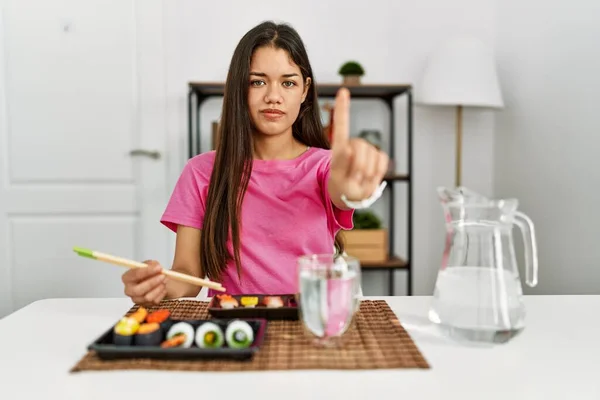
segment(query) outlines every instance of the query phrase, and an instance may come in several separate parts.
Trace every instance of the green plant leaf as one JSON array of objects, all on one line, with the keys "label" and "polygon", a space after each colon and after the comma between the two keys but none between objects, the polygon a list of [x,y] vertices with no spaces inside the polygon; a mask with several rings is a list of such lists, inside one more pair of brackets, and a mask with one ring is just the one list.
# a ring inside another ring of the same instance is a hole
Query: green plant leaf
[{"label": "green plant leaf", "polygon": [[356,210],[353,217],[354,229],[382,229],[382,222],[380,218],[371,210]]},{"label": "green plant leaf", "polygon": [[363,68],[358,62],[354,61],[348,61],[340,67],[338,73],[343,76],[350,75],[357,75],[362,76],[365,72]]}]

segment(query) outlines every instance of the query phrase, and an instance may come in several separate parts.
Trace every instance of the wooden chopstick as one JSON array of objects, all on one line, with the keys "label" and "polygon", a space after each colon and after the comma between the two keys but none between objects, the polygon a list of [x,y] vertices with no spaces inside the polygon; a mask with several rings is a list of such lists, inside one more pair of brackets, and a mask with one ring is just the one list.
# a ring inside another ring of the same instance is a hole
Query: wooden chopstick
[{"label": "wooden chopstick", "polygon": [[[147,264],[119,257],[96,251],[75,247],[74,251],[81,256],[90,258],[125,267],[132,269],[133,268],[144,268],[149,266]],[[192,284],[198,286],[205,287],[223,292],[227,291],[220,283],[195,277],[185,274],[170,270],[163,269],[161,273],[178,281]]]}]

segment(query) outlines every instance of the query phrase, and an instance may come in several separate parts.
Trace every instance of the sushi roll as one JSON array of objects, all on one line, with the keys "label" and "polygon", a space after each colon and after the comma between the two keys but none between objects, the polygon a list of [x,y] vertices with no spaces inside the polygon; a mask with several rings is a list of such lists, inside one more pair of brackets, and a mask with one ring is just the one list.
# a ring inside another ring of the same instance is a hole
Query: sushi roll
[{"label": "sushi roll", "polygon": [[167,332],[166,339],[161,345],[162,348],[179,347],[187,348],[191,347],[195,337],[194,333],[194,328],[189,323],[183,322],[178,322],[173,325]]},{"label": "sushi roll", "polygon": [[149,314],[146,319],[146,323],[158,323],[163,333],[163,334],[167,333],[170,328],[173,324],[173,322],[170,318],[170,311],[166,309],[160,309]]},{"label": "sushi roll", "polygon": [[269,308],[276,308],[283,307],[283,301],[281,297],[279,296],[266,296],[263,301],[265,306]]},{"label": "sushi roll", "polygon": [[141,346],[157,346],[161,343],[163,334],[162,333],[159,323],[155,322],[150,323],[141,324],[134,338],[134,344]]},{"label": "sushi roll", "polygon": [[145,320],[148,314],[148,312],[146,308],[140,306],[135,312],[130,315],[129,314],[129,318],[133,318],[134,319],[140,324],[144,323]]},{"label": "sushi roll", "polygon": [[226,309],[231,309],[235,308],[239,305],[237,300],[231,296],[226,294],[224,295],[216,295],[219,300],[219,304],[221,308]]},{"label": "sushi roll", "polygon": [[224,334],[221,328],[216,324],[212,322],[205,322],[197,328],[195,340],[196,344],[199,348],[219,348],[223,346],[224,342]]},{"label": "sushi roll", "polygon": [[148,323],[153,323],[155,322],[160,324],[166,321],[170,316],[170,311],[166,309],[162,309],[153,312],[148,315],[146,319],[147,324]]},{"label": "sushi roll", "polygon": [[140,324],[136,319],[129,317],[124,317],[115,325],[113,333],[113,340],[115,345],[131,345],[133,337],[137,332],[139,328]]},{"label": "sushi roll", "polygon": [[228,345],[232,348],[239,349],[247,348],[253,343],[254,339],[254,333],[252,328],[246,321],[240,320],[233,320],[228,326],[225,334]]},{"label": "sushi roll", "polygon": [[246,296],[241,298],[241,303],[244,307],[249,308],[254,308],[258,303],[258,297],[246,297]]}]

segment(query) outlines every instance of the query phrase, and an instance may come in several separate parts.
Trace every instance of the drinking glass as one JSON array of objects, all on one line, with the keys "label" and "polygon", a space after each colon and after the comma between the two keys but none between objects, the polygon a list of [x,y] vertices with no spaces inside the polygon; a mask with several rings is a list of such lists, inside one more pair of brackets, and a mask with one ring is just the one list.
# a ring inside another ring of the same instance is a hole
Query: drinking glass
[{"label": "drinking glass", "polygon": [[359,305],[359,294],[361,278],[359,260],[353,257],[344,255],[337,256],[333,254],[314,254],[300,257],[297,262],[299,278],[299,311],[301,320],[307,332],[313,337],[316,344],[326,346],[332,346],[340,343],[339,339],[345,334],[352,322]]}]

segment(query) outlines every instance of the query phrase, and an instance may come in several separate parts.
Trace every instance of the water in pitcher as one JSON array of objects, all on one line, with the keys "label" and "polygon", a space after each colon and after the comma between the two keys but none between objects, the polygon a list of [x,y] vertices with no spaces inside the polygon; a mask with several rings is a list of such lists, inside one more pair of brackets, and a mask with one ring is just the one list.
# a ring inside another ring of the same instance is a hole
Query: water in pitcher
[{"label": "water in pitcher", "polygon": [[460,187],[455,189],[437,188],[444,212],[446,232],[446,243],[429,313],[429,318],[451,337],[465,342],[504,343],[509,341],[525,328],[525,309],[517,259],[514,244],[513,227],[518,227],[524,243],[524,266],[527,286],[534,287],[537,283],[538,260],[534,225],[530,218],[518,210],[518,201],[514,199],[491,199],[466,188]]},{"label": "water in pitcher", "polygon": [[508,270],[503,269],[465,266],[457,266],[440,271],[437,282],[429,315],[430,320],[438,324],[451,338],[472,342],[504,342],[515,336],[524,329],[525,312],[522,302],[522,292],[519,276]]}]

